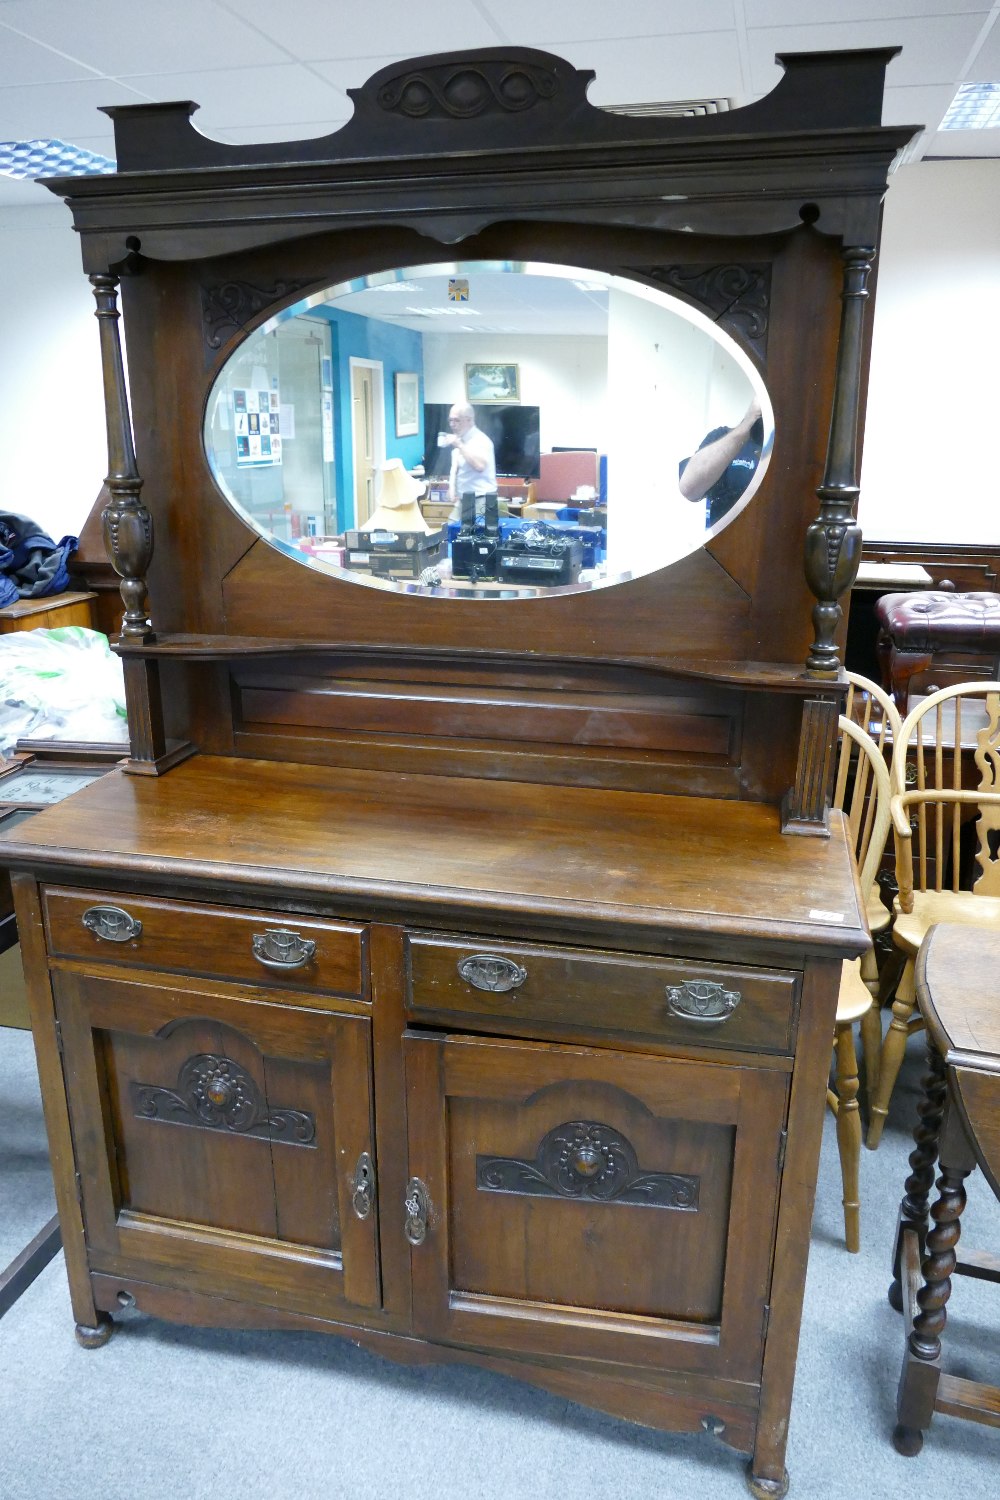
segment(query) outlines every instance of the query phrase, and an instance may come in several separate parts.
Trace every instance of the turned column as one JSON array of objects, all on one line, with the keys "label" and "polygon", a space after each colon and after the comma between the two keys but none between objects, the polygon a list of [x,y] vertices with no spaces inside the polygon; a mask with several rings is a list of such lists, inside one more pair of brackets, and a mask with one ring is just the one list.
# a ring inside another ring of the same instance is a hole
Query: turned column
[{"label": "turned column", "polygon": [[[122,644],[144,645],[156,642],[147,608],[147,574],[153,551],[153,521],[140,495],[143,482],[137,467],[119,331],[118,278],[110,273],[90,275],[100,333],[109,466],[106,485],[111,498],[101,515],[106,549],[111,563],[121,579],[120,592],[124,607],[119,639]],[[125,695],[132,753],[126,769],[139,774],[158,774],[182,754],[190,753],[190,747],[169,746],[165,736],[158,662],[126,656],[123,663]]]},{"label": "turned column", "polygon": [[904,1311],[902,1284],[902,1237],[908,1229],[915,1232],[922,1252],[925,1244],[929,1217],[929,1201],[938,1155],[940,1135],[947,1094],[945,1065],[936,1047],[928,1039],[927,1056],[927,1071],[922,1081],[921,1096],[918,1108],[918,1120],[913,1132],[914,1148],[909,1157],[910,1174],[905,1181],[893,1254],[893,1279],[888,1294],[890,1303],[899,1313]]},{"label": "turned column", "polygon": [[861,554],[861,531],[853,515],[859,491],[857,481],[857,443],[863,355],[865,305],[869,297],[867,283],[875,252],[874,247],[846,247],[843,252],[844,263],[841,319],[833,406],[825,472],[817,493],[820,503],[819,514],[807,531],[805,561],[807,581],[817,601],[812,613],[815,636],[805,665],[810,676],[835,677],[841,668],[834,637],[842,615],[839,599],[854,583]]},{"label": "turned column", "polygon": [[108,273],[89,277],[94,291],[100,333],[109,466],[106,482],[111,498],[102,513],[105,543],[110,561],[121,578],[120,591],[124,607],[121,636],[133,640],[152,641],[153,633],[147,613],[146,574],[153,554],[153,519],[139,496],[143,482],[137,470],[120,340],[117,292],[118,278]]}]

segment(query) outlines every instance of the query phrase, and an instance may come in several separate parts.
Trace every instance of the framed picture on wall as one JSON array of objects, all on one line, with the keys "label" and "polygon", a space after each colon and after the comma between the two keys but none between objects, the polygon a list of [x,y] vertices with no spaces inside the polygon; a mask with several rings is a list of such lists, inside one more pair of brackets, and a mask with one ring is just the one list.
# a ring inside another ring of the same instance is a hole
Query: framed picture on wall
[{"label": "framed picture on wall", "polygon": [[417,435],[419,431],[419,377],[417,373],[397,371],[394,377],[395,419],[395,435],[401,437]]},{"label": "framed picture on wall", "polygon": [[499,402],[516,403],[520,402],[519,385],[519,368],[517,364],[499,363],[467,363],[465,367],[466,399],[470,402]]}]

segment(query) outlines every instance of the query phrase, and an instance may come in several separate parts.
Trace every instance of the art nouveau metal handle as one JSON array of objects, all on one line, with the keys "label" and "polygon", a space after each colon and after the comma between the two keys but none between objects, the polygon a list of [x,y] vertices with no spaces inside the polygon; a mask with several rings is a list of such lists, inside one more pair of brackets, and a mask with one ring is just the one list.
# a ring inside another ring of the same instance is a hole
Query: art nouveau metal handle
[{"label": "art nouveau metal handle", "polygon": [[303,938],[298,932],[282,929],[269,929],[261,934],[254,934],[252,940],[253,953],[260,963],[269,969],[282,972],[303,967],[311,961],[316,951],[316,941]]},{"label": "art nouveau metal handle", "polygon": [[527,977],[527,970],[515,962],[502,956],[487,954],[476,954],[459,961],[457,968],[461,978],[480,990],[497,993],[510,991],[523,985]]},{"label": "art nouveau metal handle", "polygon": [[142,930],[142,922],[134,918],[124,909],[111,905],[99,905],[87,909],[82,916],[82,924],[97,937],[106,941],[121,943],[140,937]]},{"label": "art nouveau metal handle", "polygon": [[367,1219],[371,1213],[374,1203],[375,1179],[373,1162],[368,1152],[362,1152],[359,1158],[351,1181],[352,1197],[352,1207],[357,1217],[362,1221]]},{"label": "art nouveau metal handle", "polygon": [[716,1025],[725,1022],[741,1003],[742,997],[738,990],[726,990],[720,983],[704,980],[687,980],[678,986],[666,986],[666,994],[669,1008],[672,1014],[684,1020],[710,1025]]},{"label": "art nouveau metal handle", "polygon": [[407,1239],[412,1246],[420,1246],[426,1238],[430,1208],[430,1199],[426,1187],[419,1178],[414,1177],[409,1180],[404,1201],[405,1215],[404,1231]]}]

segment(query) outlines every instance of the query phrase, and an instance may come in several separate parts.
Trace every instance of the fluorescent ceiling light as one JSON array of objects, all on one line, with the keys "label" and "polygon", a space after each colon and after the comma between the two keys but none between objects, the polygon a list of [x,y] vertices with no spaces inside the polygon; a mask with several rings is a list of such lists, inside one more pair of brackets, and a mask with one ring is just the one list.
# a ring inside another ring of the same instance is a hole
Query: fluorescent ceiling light
[{"label": "fluorescent ceiling light", "polygon": [[413,315],[430,317],[457,316],[465,317],[472,316],[479,316],[478,311],[464,303],[462,306],[450,307],[443,307],[431,306],[419,307],[409,306],[405,312]]},{"label": "fluorescent ceiling light", "polygon": [[50,176],[107,175],[115,173],[116,165],[113,160],[61,141],[50,139],[0,142],[0,174],[17,179],[33,179]]},{"label": "fluorescent ceiling light", "polygon": [[943,130],[964,130],[1000,128],[1000,82],[968,83],[960,86],[939,128]]}]

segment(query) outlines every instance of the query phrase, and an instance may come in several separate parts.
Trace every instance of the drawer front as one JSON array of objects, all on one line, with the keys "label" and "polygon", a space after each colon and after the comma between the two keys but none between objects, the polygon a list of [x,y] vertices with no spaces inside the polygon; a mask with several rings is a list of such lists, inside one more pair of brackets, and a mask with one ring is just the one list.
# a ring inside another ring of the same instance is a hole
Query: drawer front
[{"label": "drawer front", "polygon": [[114,893],[48,887],[42,895],[51,956],[96,961],[226,978],[236,981],[362,998],[367,995],[364,929],[360,926],[283,914],[249,912]]},{"label": "drawer front", "polygon": [[567,1030],[626,1034],[648,1040],[778,1052],[791,1050],[799,990],[798,975],[689,960],[662,960],[576,950],[478,942],[463,944],[450,938],[411,934],[408,938],[408,1015],[417,1020],[479,1019],[493,1029],[505,1023],[552,1029],[556,1035]]}]

